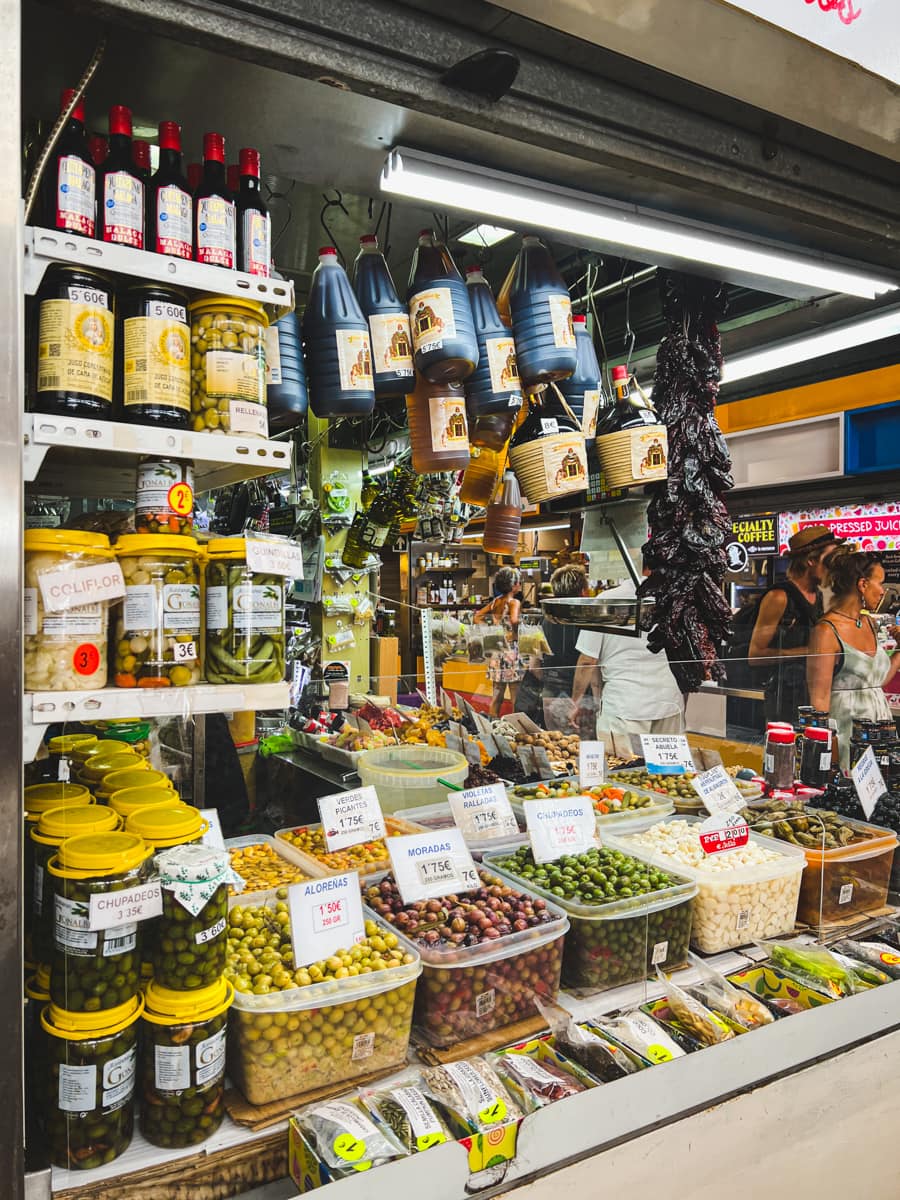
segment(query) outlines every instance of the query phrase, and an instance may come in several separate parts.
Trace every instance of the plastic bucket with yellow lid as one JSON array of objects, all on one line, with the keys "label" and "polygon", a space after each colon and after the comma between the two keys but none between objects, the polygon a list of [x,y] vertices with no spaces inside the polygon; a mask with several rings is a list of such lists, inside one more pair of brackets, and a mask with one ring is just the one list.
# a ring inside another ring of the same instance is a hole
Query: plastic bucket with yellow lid
[{"label": "plastic bucket with yellow lid", "polygon": [[172,789],[173,786],[168,776],[163,772],[150,767],[145,760],[139,760],[143,765],[139,767],[132,765],[122,768],[118,768],[105,774],[95,788],[95,794],[100,802],[107,803],[117,791],[138,787],[151,787]]},{"label": "plastic bucket with yellow lid", "polygon": [[126,830],[139,836],[155,850],[199,842],[209,829],[209,823],[197,808],[180,802],[174,805],[141,809],[129,815],[125,823]]},{"label": "plastic bucket with yellow lid", "polygon": [[170,807],[181,803],[180,795],[171,787],[150,785],[146,787],[132,787],[118,790],[110,796],[109,806],[125,819],[137,811],[155,807]]},{"label": "plastic bucket with yellow lid", "polygon": [[98,754],[123,752],[123,744],[119,741],[106,737],[96,740],[82,743],[73,748],[72,757],[80,766]]},{"label": "plastic bucket with yellow lid", "polygon": [[80,769],[78,775],[79,780],[92,789],[102,780],[104,776],[115,771],[128,769],[141,770],[148,769],[147,761],[120,743],[115,751],[100,754],[88,759]]},{"label": "plastic bucket with yellow lid", "polygon": [[65,782],[46,782],[25,787],[23,795],[26,821],[35,823],[42,813],[57,808],[75,805],[94,804],[94,799],[87,787],[81,784]]}]

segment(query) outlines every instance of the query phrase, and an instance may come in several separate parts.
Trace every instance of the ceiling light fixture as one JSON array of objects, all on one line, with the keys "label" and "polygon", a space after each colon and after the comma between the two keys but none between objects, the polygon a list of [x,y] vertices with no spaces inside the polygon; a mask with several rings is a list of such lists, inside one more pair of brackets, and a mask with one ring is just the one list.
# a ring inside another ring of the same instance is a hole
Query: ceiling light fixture
[{"label": "ceiling light fixture", "polygon": [[571,236],[581,246],[590,246],[621,253],[623,246],[638,252],[649,262],[678,267],[704,265],[726,280],[785,295],[806,296],[827,293],[843,293],[869,299],[896,289],[899,284],[836,261],[788,252],[770,244],[743,239],[726,230],[716,230],[651,211],[534,180],[397,146],[387,155],[380,182],[382,192],[450,209],[467,211],[527,229],[545,230]]},{"label": "ceiling light fixture", "polygon": [[513,236],[516,231],[489,224],[479,224],[471,227],[454,239],[455,241],[482,248],[489,248]]}]

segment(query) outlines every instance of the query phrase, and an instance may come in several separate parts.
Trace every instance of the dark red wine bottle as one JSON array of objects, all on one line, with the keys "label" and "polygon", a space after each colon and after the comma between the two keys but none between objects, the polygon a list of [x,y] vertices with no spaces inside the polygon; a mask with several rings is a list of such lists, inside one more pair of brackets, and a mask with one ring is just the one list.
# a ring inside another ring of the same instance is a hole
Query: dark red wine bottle
[{"label": "dark red wine bottle", "polygon": [[199,262],[234,269],[236,265],[235,208],[227,188],[226,177],[224,136],[217,133],[204,134],[203,175],[194,197],[194,258]]},{"label": "dark red wine bottle", "polygon": [[143,140],[134,140],[132,144],[132,158],[133,164],[146,189],[152,172],[150,143]]},{"label": "dark red wine bottle", "polygon": [[100,135],[93,134],[88,136],[88,148],[91,160],[95,167],[100,167],[104,163],[109,151],[108,139]]},{"label": "dark red wine bottle", "polygon": [[184,259],[191,259],[193,255],[192,200],[189,184],[182,171],[181,130],[176,122],[164,121],[159,123],[159,167],[150,182],[148,204],[148,247],[150,251]]},{"label": "dark red wine bottle", "polygon": [[198,189],[202,178],[203,168],[201,163],[190,163],[187,167],[187,176],[189,188],[193,197]]},{"label": "dark red wine bottle", "polygon": [[233,199],[237,198],[240,186],[240,181],[239,168],[238,164],[229,164],[226,172],[227,188]]},{"label": "dark red wine bottle", "polygon": [[132,159],[132,118],[130,109],[117,104],[109,110],[109,153],[98,175],[98,233],[101,240],[143,249],[145,244],[145,217],[144,184]]},{"label": "dark red wine bottle", "polygon": [[[52,157],[45,167],[43,179],[43,220],[46,227],[92,238],[95,234],[96,204],[96,170],[89,152],[84,123],[84,102],[82,97],[75,106],[59,138]],[[74,94],[74,89],[66,89],[61,96],[61,112],[67,108]]]},{"label": "dark red wine bottle", "polygon": [[269,277],[271,264],[270,216],[261,195],[260,168],[260,156],[256,149],[246,148],[239,151],[240,188],[237,200],[237,228],[238,270],[265,277]]}]

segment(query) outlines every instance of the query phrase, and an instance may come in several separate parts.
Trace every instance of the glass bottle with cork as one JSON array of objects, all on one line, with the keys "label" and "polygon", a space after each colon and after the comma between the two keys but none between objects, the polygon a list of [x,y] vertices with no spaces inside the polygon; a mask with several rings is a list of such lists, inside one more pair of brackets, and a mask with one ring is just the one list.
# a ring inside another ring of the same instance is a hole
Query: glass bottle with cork
[{"label": "glass bottle with cork", "polygon": [[203,135],[203,172],[194,197],[194,256],[196,261],[234,270],[236,258],[235,206],[227,187],[225,161],[225,140],[222,134],[210,132]]}]

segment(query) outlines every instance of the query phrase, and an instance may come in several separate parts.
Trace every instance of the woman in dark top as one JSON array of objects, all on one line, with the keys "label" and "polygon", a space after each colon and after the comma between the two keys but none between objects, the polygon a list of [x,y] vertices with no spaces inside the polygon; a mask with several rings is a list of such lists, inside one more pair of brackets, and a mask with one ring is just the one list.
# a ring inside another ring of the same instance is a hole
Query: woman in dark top
[{"label": "woman in dark top", "polygon": [[[544,620],[541,627],[553,656],[544,655],[540,668],[528,670],[520,685],[519,696],[519,708],[538,724],[544,726],[544,700],[571,696],[575,666],[579,657],[576,644],[580,629],[576,626],[563,626]],[[570,564],[557,569],[550,578],[554,597],[576,597],[585,595],[587,590],[587,577],[585,568],[579,564]]]}]

